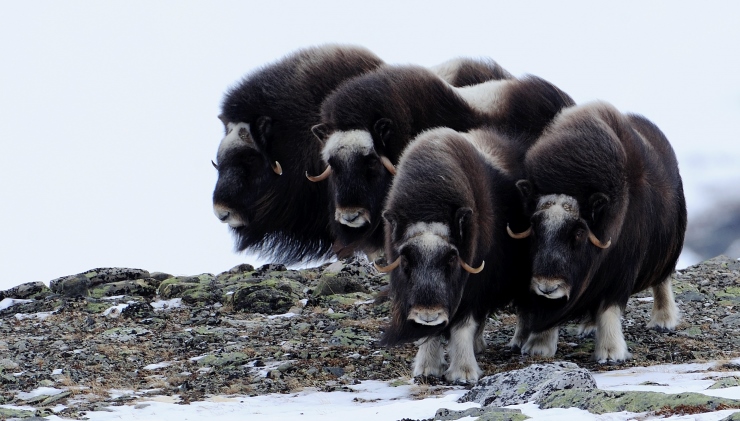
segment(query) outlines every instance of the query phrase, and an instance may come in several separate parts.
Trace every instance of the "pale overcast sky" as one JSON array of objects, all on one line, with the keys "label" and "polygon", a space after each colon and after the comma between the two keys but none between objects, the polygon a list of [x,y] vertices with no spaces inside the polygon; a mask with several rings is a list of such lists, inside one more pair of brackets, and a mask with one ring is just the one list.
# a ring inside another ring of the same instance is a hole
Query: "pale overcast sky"
[{"label": "pale overcast sky", "polygon": [[0,22],[0,291],[24,282],[44,281],[98,267],[132,267],[178,274],[218,273],[242,262],[257,263],[253,256],[235,255],[229,230],[212,215],[211,195],[217,175],[211,164],[223,132],[217,117],[223,91],[249,71],[300,48],[327,42],[352,43],[366,46],[388,62],[433,65],[457,56],[490,56],[515,75],[536,74],[558,85],[580,103],[597,99],[609,101],[622,110],[641,113],[657,124],[674,144],[682,168],[691,215],[709,207],[714,199],[737,193],[740,172],[737,128],[740,110],[740,2],[629,1],[607,2],[580,1],[454,2],[422,1],[324,1],[266,2],[184,1],[64,1],[4,2]]}]

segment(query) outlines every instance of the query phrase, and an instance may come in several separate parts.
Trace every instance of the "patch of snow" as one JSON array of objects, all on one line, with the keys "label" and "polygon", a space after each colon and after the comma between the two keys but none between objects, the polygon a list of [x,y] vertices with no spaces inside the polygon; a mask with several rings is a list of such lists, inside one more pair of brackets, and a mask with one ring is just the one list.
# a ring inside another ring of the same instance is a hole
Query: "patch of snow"
[{"label": "patch of snow", "polygon": [[297,316],[297,314],[295,313],[290,312],[288,313],[276,315],[272,315],[266,316],[268,319],[285,318],[291,318]]},{"label": "patch of snow", "polygon": [[173,364],[170,362],[159,362],[161,363],[150,364],[144,367],[143,368],[143,369],[151,371],[171,366]]},{"label": "patch of snow", "polygon": [[4,310],[14,305],[19,304],[32,302],[33,300],[20,299],[8,298],[4,298],[0,303],[0,311]]},{"label": "patch of snow", "polygon": [[51,375],[61,375],[63,373],[63,369],[56,369],[52,371]]},{"label": "patch of snow", "polygon": [[15,318],[20,321],[24,320],[33,319],[37,319],[42,321],[44,320],[55,313],[55,311],[50,311],[52,312],[41,312],[30,314],[19,313],[15,314]]},{"label": "patch of snow", "polygon": [[149,304],[157,311],[162,311],[167,309],[178,308],[183,307],[182,298],[176,298],[169,300],[157,300]]},{"label": "patch of snow", "polygon": [[66,389],[59,389],[51,387],[40,387],[29,392],[18,392],[16,396],[17,398],[25,401],[42,395],[51,396],[57,395],[66,391]]},{"label": "patch of snow", "polygon": [[129,302],[124,304],[120,304],[109,308],[105,310],[102,314],[102,316],[110,318],[115,318],[119,317],[122,311],[129,306]]},{"label": "patch of snow", "polygon": [[111,301],[123,298],[126,296],[124,295],[118,295],[116,296],[102,297],[102,300],[111,300]]}]

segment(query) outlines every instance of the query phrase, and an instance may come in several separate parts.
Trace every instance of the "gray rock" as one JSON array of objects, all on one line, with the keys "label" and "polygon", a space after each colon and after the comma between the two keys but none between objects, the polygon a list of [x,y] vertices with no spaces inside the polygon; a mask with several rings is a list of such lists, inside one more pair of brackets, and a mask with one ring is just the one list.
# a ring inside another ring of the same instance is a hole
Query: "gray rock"
[{"label": "gray rock", "polygon": [[321,277],[318,284],[313,293],[314,296],[326,296],[338,294],[344,294],[356,292],[367,292],[367,290],[356,280],[349,276],[342,276],[344,273],[329,273],[325,272]]},{"label": "gray rock", "polygon": [[685,302],[696,301],[703,301],[707,300],[707,296],[698,292],[694,291],[687,291],[680,294],[676,295],[676,300]]},{"label": "gray rock", "polygon": [[43,298],[51,292],[49,288],[42,282],[31,282],[29,283],[25,283],[9,289],[5,291],[0,292],[0,300],[7,298],[25,299],[34,298]]},{"label": "gray rock", "polygon": [[475,402],[485,406],[493,406],[500,407],[510,405],[521,404],[531,401],[536,401],[560,389],[596,389],[596,382],[588,370],[580,368],[575,363],[563,362],[557,362],[548,364],[533,364],[526,368],[485,377],[479,381],[476,386],[458,401],[463,402]]},{"label": "gray rock", "polygon": [[438,409],[434,417],[434,421],[453,421],[468,417],[476,417],[476,421],[520,421],[530,418],[517,409],[500,408],[490,407],[482,408],[470,408],[466,410],[460,410],[458,411],[446,409]]},{"label": "gray rock", "polygon": [[134,281],[140,279],[151,277],[149,272],[141,269],[121,268],[97,268],[79,274],[67,276],[55,279],[50,282],[50,288],[53,292],[71,297],[78,296],[86,296],[88,288],[102,284],[124,281]]}]

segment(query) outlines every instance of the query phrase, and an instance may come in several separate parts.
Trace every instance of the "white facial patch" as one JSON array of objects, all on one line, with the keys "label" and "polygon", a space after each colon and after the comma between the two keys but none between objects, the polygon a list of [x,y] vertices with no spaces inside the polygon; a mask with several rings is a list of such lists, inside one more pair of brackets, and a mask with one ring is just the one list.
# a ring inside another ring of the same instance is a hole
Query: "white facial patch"
[{"label": "white facial patch", "polygon": [[333,133],[328,139],[322,151],[322,157],[327,163],[331,157],[343,160],[347,160],[352,156],[362,155],[361,156],[367,155],[373,152],[374,148],[372,137],[369,132],[362,130],[352,130],[350,131],[338,131]]},{"label": "white facial patch", "polygon": [[555,231],[566,221],[580,218],[578,202],[572,196],[552,194],[541,197],[538,202],[536,213],[544,213],[545,217],[543,219],[544,223],[544,227],[547,233]]},{"label": "white facial patch", "polygon": [[508,80],[494,80],[483,83],[459,88],[454,89],[471,107],[484,114],[491,114],[497,112],[501,105],[502,93],[512,81]]},{"label": "white facial patch", "polygon": [[249,123],[235,123],[229,122],[226,127],[227,133],[220,143],[217,155],[218,160],[220,163],[229,150],[239,147],[249,146],[254,148],[254,141],[251,136],[250,127]]},{"label": "white facial patch", "polygon": [[404,238],[404,245],[409,244],[413,244],[420,250],[424,252],[423,255],[428,255],[432,251],[440,248],[449,246],[449,242],[450,232],[449,227],[445,224],[437,222],[428,223],[424,222],[418,222],[409,226],[406,231]]}]

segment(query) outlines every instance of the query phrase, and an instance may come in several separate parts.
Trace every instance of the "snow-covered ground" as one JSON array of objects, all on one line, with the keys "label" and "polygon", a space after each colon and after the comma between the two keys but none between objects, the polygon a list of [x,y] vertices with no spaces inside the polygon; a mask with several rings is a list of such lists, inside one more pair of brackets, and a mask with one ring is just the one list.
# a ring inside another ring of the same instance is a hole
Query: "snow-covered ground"
[{"label": "snow-covered ground", "polygon": [[[205,401],[184,405],[176,403],[177,397],[142,398],[131,404],[110,407],[105,411],[88,412],[86,416],[92,421],[173,419],[193,421],[209,421],[215,418],[220,421],[265,420],[297,420],[314,421],[337,420],[366,421],[432,418],[438,409],[462,410],[479,406],[473,403],[456,403],[467,391],[460,387],[455,387],[438,394],[429,394],[430,388],[409,383],[403,384],[374,381],[365,381],[351,387],[352,392],[330,392],[308,391],[292,394],[275,394],[255,397],[237,396],[214,396]],[[716,397],[740,399],[740,386],[721,389],[708,389],[719,377],[740,376],[740,371],[718,371],[719,361],[699,364],[663,365],[597,373],[593,375],[600,389],[618,391],[648,391],[670,393],[695,392]],[[566,420],[571,421],[603,420],[615,421],[658,418],[673,420],[690,420],[713,421],[719,420],[738,410],[725,410],[702,414],[664,418],[625,412],[596,415],[574,408],[540,410],[536,404],[528,403],[508,407],[519,409],[534,421]],[[32,397],[34,393],[52,395],[63,391],[58,389],[44,388],[27,393],[25,398]],[[130,391],[115,391],[119,394],[134,394]],[[56,416],[49,416],[48,420],[63,420]],[[16,409],[34,409],[29,407],[12,407]],[[59,406],[54,408],[57,412],[65,407]]]}]

